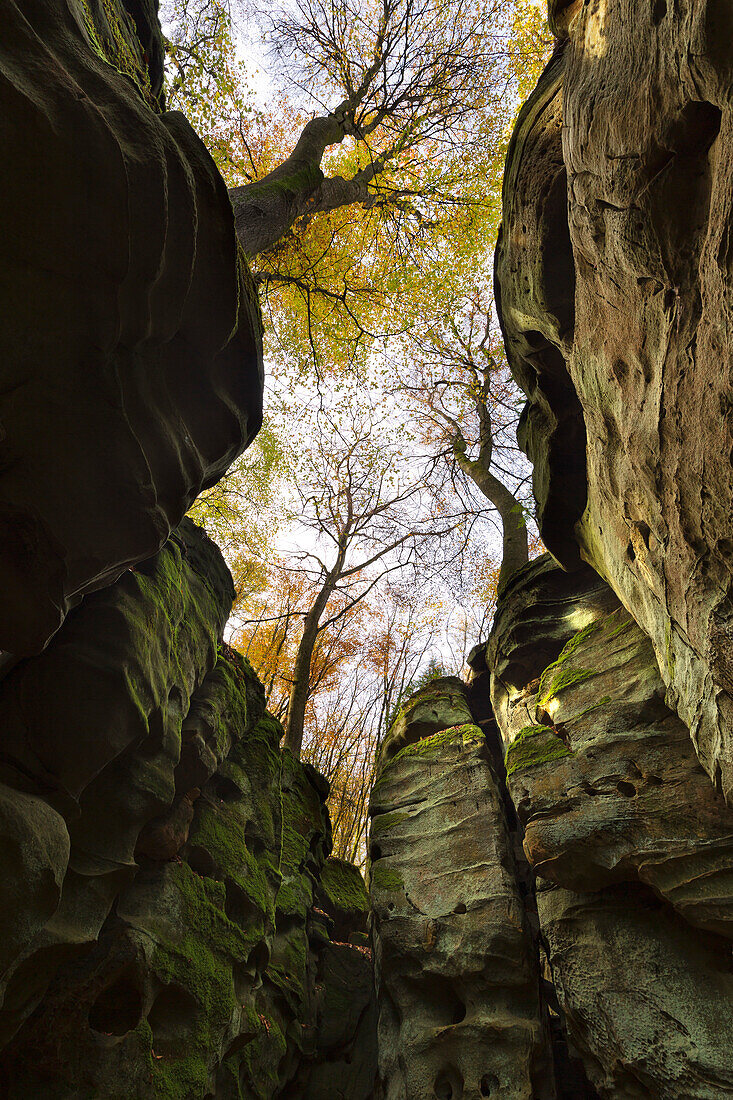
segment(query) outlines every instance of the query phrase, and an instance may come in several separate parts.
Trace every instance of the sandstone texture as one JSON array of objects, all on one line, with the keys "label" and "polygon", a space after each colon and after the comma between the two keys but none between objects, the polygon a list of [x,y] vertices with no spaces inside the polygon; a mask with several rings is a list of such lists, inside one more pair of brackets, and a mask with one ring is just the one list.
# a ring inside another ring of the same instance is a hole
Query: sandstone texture
[{"label": "sandstone texture", "polygon": [[467,701],[465,684],[457,677],[440,677],[430,681],[403,704],[394,719],[380,749],[380,761],[384,764],[406,747],[425,737],[453,726],[472,723],[473,717]]},{"label": "sandstone texture", "polygon": [[153,3],[129,3],[134,19],[119,0],[2,0],[0,7],[0,139],[4,154],[0,249],[0,650],[16,656],[39,653],[83,594],[110,584],[131,565],[156,553],[201,490],[219,479],[260,426],[262,384],[260,322],[254,287],[238,249],[226,187],[203,144],[182,115],[161,110],[162,42]]},{"label": "sandstone texture", "polygon": [[3,739],[2,775],[4,798],[3,846],[11,854],[3,877],[3,910],[23,934],[4,938],[0,1037],[10,1035],[33,1006],[61,958],[94,940],[123,884],[134,874],[137,839],[151,820],[168,810],[175,797],[175,771],[181,748],[180,725],[191,698],[213,666],[234,593],[230,575],[216,546],[187,519],[156,556],[112,586],[89,596],[69,618],[42,655],[19,663],[0,684],[0,723]]},{"label": "sandstone texture", "polygon": [[[378,1029],[379,1074],[383,1100],[475,1100],[487,1096],[531,1099],[555,1096],[548,1028],[540,998],[538,965],[517,876],[503,802],[483,733],[476,725],[466,724],[423,736],[383,763],[370,802],[370,882],[379,1024]],[[434,709],[442,709],[436,698],[443,687],[446,713],[456,705],[456,686],[450,680],[433,682]]]},{"label": "sandstone texture", "polygon": [[[733,929],[733,814],[701,766],[686,727],[667,705],[651,642],[604,583],[588,584],[573,599],[568,584],[580,576],[563,572],[548,556],[519,572],[498,611],[488,648],[495,671],[494,701],[507,748],[505,760],[509,793],[525,832],[523,850],[541,881],[536,898],[542,941],[569,1036],[583,1058],[587,1074],[602,1097],[711,1097],[731,1094],[729,1010],[733,995],[729,962]],[[540,671],[528,657],[533,651],[549,663]],[[718,1011],[727,1017],[718,1028]]]},{"label": "sandstone texture", "polygon": [[243,659],[220,641],[233,596],[231,579],[217,548],[187,520],[156,557],[74,609],[43,654],[19,663],[1,685],[0,708],[6,739],[3,813],[5,1000],[0,1015],[0,1086],[7,1097],[204,1098],[268,1098],[281,1095],[368,1100],[376,1073],[376,1022],[369,950],[332,941],[314,904],[317,890],[338,898],[340,927],[346,938],[363,930],[365,888],[357,870],[344,863],[321,885],[320,877],[331,843],[323,777],[278,748],[283,729],[265,711],[263,689]]},{"label": "sandstone texture", "polygon": [[[671,704],[688,727],[705,770],[729,797],[733,784],[731,644],[732,481],[730,300],[732,275],[730,236],[732,176],[733,18],[728,5],[709,0],[690,6],[615,0],[604,4],[551,4],[551,20],[560,39],[556,56],[521,115],[510,150],[505,181],[502,236],[497,255],[497,293],[511,366],[527,397],[524,443],[533,461],[543,535],[550,550],[572,568],[579,553],[605,577],[651,639]],[[556,181],[559,197],[553,209],[535,196],[547,179]]]},{"label": "sandstone texture", "polygon": [[558,887],[538,891],[538,909],[557,992],[574,1045],[581,1053],[589,1076],[603,1100],[647,1100],[651,1098],[716,1100],[733,1095],[733,1067],[731,1063],[733,980],[729,964],[729,944],[714,936],[690,935],[690,928],[648,891],[626,886],[588,894],[570,892]]}]

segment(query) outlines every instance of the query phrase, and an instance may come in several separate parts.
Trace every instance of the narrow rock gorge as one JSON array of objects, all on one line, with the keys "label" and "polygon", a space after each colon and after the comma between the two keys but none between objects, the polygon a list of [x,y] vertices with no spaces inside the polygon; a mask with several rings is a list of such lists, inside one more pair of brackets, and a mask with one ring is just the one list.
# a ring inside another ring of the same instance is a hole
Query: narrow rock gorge
[{"label": "narrow rock gorge", "polygon": [[510,368],[526,399],[518,438],[530,461],[543,552],[502,585],[489,636],[475,641],[468,678],[439,677],[402,702],[380,747],[370,802],[367,874],[333,855],[327,781],[288,750],[251,665],[223,640],[236,592],[222,552],[185,513],[255,437],[262,421],[262,319],[226,188],[210,154],[182,114],[164,109],[162,34],[153,0],[0,0],[0,132],[4,148],[0,248],[0,1092],[11,1100],[209,1100],[643,1100],[712,1100],[733,1095],[733,387],[731,382],[733,9],[722,0],[549,0],[555,53],[519,115],[508,149],[495,273],[496,302]]}]

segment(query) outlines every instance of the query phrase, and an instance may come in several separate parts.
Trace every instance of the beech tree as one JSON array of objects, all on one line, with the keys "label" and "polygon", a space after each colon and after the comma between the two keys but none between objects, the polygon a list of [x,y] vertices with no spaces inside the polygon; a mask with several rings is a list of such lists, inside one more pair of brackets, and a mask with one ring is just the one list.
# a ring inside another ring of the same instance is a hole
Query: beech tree
[{"label": "beech tree", "polygon": [[303,617],[302,628],[290,676],[291,686],[285,723],[285,745],[300,756],[314,649],[320,634],[349,615],[387,576],[426,563],[427,546],[452,530],[457,518],[442,513],[441,502],[429,492],[431,463],[406,463],[401,448],[390,437],[395,427],[380,420],[371,410],[351,407],[337,422],[327,413],[320,417],[327,429],[319,434],[299,473],[302,479],[298,486],[300,530],[310,532],[315,548],[298,550],[293,556],[313,581],[313,601]]},{"label": "beech tree", "polygon": [[[387,207],[419,222],[424,215],[419,201],[457,182],[444,171],[435,175],[420,171],[419,160],[460,144],[464,156],[477,145],[484,110],[494,105],[504,82],[497,2],[479,3],[471,0],[295,0],[272,15],[268,38],[292,85],[315,105],[318,112],[305,123],[288,158],[260,179],[230,189],[239,237],[250,257],[274,247],[291,229],[297,219],[355,204]],[[350,138],[356,154],[349,173],[328,175],[322,170],[326,151]]]},{"label": "beech tree", "polygon": [[259,13],[278,84],[265,108],[255,102],[232,39],[229,0],[169,0],[164,9],[169,27],[169,102],[189,115],[211,150],[229,184],[238,233],[259,284],[270,329],[269,353],[288,357],[296,344],[327,369],[349,367],[376,339],[422,321],[423,306],[453,292],[487,256],[493,242],[503,157],[520,83],[541,66],[546,48],[538,9],[527,0],[483,4],[473,0],[283,0]]},{"label": "beech tree", "polygon": [[508,370],[489,292],[477,288],[451,311],[423,333],[412,333],[405,348],[402,387],[411,393],[430,438],[434,439],[455,470],[471,483],[498,514],[502,539],[501,563],[497,590],[501,590],[513,573],[529,560],[529,542],[525,508],[527,467],[515,442],[521,398]]}]

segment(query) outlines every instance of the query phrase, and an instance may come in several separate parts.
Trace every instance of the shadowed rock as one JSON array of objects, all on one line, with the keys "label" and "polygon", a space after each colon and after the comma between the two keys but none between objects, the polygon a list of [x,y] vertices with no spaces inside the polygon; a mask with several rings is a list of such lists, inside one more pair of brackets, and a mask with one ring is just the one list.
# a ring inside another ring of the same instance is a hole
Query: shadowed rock
[{"label": "shadowed rock", "polygon": [[731,1064],[733,979],[728,962],[729,945],[715,936],[699,933],[691,936],[690,927],[642,887],[614,887],[598,893],[580,894],[557,887],[538,891],[538,910],[560,1003],[576,1048],[581,1052],[589,1076],[604,1100],[711,1100],[733,1095],[733,1068]]},{"label": "shadowed rock", "polygon": [[260,425],[262,380],[259,313],[254,289],[238,248],[226,188],[207,150],[181,114],[160,112],[162,37],[151,4],[132,5],[134,21],[117,0],[31,0],[22,4],[1,0],[0,131],[5,157],[0,239],[0,603],[0,649],[17,656],[38,653],[85,593],[108,586],[131,565],[156,553],[200,491],[220,478]]},{"label": "shadowed rock", "polygon": [[555,1095],[548,1038],[539,996],[539,974],[516,874],[502,800],[482,731],[470,724],[442,731],[408,746],[383,765],[371,797],[370,874],[379,1023],[378,1036],[380,1082],[385,1100],[423,1100],[427,1096],[537,1100]]},{"label": "shadowed rock", "polygon": [[[583,1056],[588,1076],[603,1097],[706,1097],[731,1095],[728,1023],[718,1032],[711,1020],[733,993],[729,963],[733,921],[733,814],[700,765],[686,727],[667,706],[651,643],[602,581],[571,598],[567,575],[547,559],[517,573],[507,604],[500,604],[488,648],[496,668],[495,703],[505,741],[508,788],[525,832],[524,850],[536,874],[559,888],[538,890],[538,914],[553,978],[570,1037]],[[539,660],[558,654],[539,674],[527,641],[532,633]]]},{"label": "shadowed rock", "polygon": [[[569,567],[577,565],[577,549],[608,581],[652,641],[670,704],[688,727],[704,769],[729,797],[733,784],[733,513],[731,366],[731,221],[733,62],[730,47],[733,19],[727,5],[707,0],[683,10],[661,1],[647,5],[622,0],[608,5],[549,5],[562,46],[519,118],[507,161],[502,232],[497,253],[497,294],[511,367],[528,398],[522,440],[533,461],[542,533],[549,548]],[[553,300],[574,304],[572,316]]]}]

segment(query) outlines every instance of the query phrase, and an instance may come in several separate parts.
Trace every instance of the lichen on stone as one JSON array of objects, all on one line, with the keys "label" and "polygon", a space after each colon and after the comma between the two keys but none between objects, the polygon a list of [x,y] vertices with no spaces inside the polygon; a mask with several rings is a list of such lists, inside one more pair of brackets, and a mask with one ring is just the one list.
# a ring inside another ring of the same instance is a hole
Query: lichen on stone
[{"label": "lichen on stone", "polygon": [[574,635],[566,644],[557,659],[544,670],[541,676],[537,696],[538,705],[545,706],[556,694],[572,685],[594,677],[598,673],[590,669],[568,669],[564,667],[567,661],[598,627],[598,622],[592,622]]},{"label": "lichen on stone", "polygon": [[401,877],[398,872],[392,869],[378,865],[372,867],[370,874],[370,881],[373,888],[389,891],[403,889],[403,882]]},{"label": "lichen on stone", "polygon": [[371,828],[372,835],[384,833],[409,819],[411,815],[408,812],[396,811],[395,812],[379,815],[374,818]]},{"label": "lichen on stone", "polygon": [[159,110],[159,105],[152,91],[148,69],[143,48],[138,38],[134,22],[122,5],[114,0],[99,0],[98,5],[92,0],[79,0],[85,26],[91,46],[100,58],[112,66],[116,71],[132,80],[146,103],[155,110]]},{"label": "lichen on stone", "polygon": [[324,863],[320,878],[321,888],[333,908],[338,910],[365,913],[369,911],[369,897],[361,875],[356,867],[342,860],[331,857]]}]

